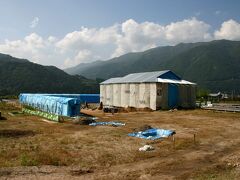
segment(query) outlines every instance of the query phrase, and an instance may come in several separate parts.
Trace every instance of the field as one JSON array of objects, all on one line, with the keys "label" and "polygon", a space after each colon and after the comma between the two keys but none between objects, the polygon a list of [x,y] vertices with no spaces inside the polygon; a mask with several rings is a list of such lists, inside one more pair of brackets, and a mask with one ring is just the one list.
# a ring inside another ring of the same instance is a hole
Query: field
[{"label": "field", "polygon": [[[60,123],[46,122],[41,117],[31,116],[24,114],[8,114],[20,110],[8,105],[0,103],[0,111],[7,120],[0,120],[0,179],[240,179],[240,113],[218,112],[203,110],[189,110],[145,112],[117,113],[113,115],[96,110],[84,110],[84,112],[99,117],[98,121],[120,121],[126,123],[126,126],[117,127],[107,126],[93,126],[75,124],[71,122]],[[153,127],[176,130],[175,144],[171,137],[161,140],[151,141],[127,136],[128,133],[133,132],[146,124]],[[137,150],[145,144],[150,144],[155,148],[153,151],[143,152]]]}]

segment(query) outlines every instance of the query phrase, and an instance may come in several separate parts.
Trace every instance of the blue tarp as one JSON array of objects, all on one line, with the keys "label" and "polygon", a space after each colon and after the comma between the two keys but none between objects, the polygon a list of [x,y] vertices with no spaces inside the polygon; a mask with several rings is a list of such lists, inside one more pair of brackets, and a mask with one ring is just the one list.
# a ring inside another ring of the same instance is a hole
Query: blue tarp
[{"label": "blue tarp", "polygon": [[105,125],[119,126],[123,126],[126,124],[124,123],[111,121],[109,122],[95,122],[88,125],[92,126]]},{"label": "blue tarp", "polygon": [[86,103],[84,102],[91,103],[99,103],[100,101],[100,94],[33,94],[36,95],[40,95],[49,96],[60,97],[73,98],[77,98],[80,102],[81,103]]},{"label": "blue tarp", "polygon": [[136,137],[141,138],[152,140],[153,140],[166,137],[173,136],[171,135],[175,134],[175,131],[162,129],[152,128],[153,129],[149,129],[145,131],[144,131],[129,133],[128,136]]},{"label": "blue tarp", "polygon": [[98,94],[81,94],[80,93],[79,98],[81,102],[94,103],[99,103],[100,101],[100,95]]},{"label": "blue tarp", "polygon": [[39,110],[53,114],[64,116],[76,116],[80,114],[80,100],[79,100],[76,98],[59,97],[40,94],[20,94],[19,96],[19,100],[21,104],[29,105],[30,106]]},{"label": "blue tarp", "polygon": [[39,110],[47,112],[53,114],[64,116],[78,116],[80,113],[80,104],[87,103],[99,103],[100,99],[100,95],[98,94],[33,94],[23,93],[19,95],[19,99],[20,103],[28,105],[33,107]]},{"label": "blue tarp", "polygon": [[46,94],[50,96],[63,97],[75,98],[79,99],[81,103],[86,103],[84,102],[91,103],[99,103],[100,101],[100,94]]}]

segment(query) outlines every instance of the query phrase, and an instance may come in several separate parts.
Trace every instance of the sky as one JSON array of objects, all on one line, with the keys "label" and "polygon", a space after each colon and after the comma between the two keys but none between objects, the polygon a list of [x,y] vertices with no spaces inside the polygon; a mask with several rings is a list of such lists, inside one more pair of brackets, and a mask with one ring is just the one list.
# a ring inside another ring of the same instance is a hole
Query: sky
[{"label": "sky", "polygon": [[240,1],[236,0],[139,0],[37,0],[33,1],[29,0],[0,0],[0,53],[9,54],[16,57],[28,59],[33,62],[45,65],[53,65],[63,69],[77,65],[80,63],[89,63],[98,60],[105,60],[122,55],[129,52],[135,52],[142,51],[159,46],[174,45],[181,43],[208,41],[219,39],[240,40]]}]

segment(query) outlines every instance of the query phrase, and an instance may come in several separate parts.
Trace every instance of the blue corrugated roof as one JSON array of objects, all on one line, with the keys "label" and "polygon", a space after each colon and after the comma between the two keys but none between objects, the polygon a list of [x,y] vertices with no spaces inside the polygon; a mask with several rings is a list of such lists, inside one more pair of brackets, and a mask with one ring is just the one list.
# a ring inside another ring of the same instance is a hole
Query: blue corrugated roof
[{"label": "blue corrugated roof", "polygon": [[123,77],[112,78],[105,81],[99,84],[107,84],[124,83],[135,83],[152,82],[158,82],[158,78],[169,79],[175,79],[180,80],[181,78],[179,77],[171,71],[169,70],[165,70],[163,71],[145,72],[139,73],[135,73],[129,74]]}]

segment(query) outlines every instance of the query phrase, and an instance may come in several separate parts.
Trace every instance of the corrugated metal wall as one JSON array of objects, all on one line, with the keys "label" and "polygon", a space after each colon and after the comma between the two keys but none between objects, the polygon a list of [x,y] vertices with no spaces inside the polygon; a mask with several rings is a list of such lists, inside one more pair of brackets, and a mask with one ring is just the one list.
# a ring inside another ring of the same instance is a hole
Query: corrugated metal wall
[{"label": "corrugated metal wall", "polygon": [[106,85],[100,85],[100,102],[103,102],[101,103],[106,104]]},{"label": "corrugated metal wall", "polygon": [[149,107],[150,109],[150,83],[143,83],[139,84],[139,91],[138,106],[136,107],[140,108],[142,108]]},{"label": "corrugated metal wall", "polygon": [[113,106],[113,85],[111,84],[107,84],[106,87],[106,98],[105,105],[112,106]]},{"label": "corrugated metal wall", "polygon": [[156,110],[157,105],[156,107],[157,99],[157,92],[156,94],[157,90],[157,83],[150,83],[149,86],[150,86],[149,91],[150,89],[149,93],[150,91],[150,101],[149,108],[153,109],[151,110]]},{"label": "corrugated metal wall", "polygon": [[121,103],[120,107],[127,107],[129,106],[130,96],[130,85],[128,84],[121,84]]},{"label": "corrugated metal wall", "polygon": [[159,109],[168,109],[168,84],[164,83],[156,83],[156,108]]},{"label": "corrugated metal wall", "polygon": [[138,105],[139,109],[140,108],[144,107],[145,103],[144,97],[145,91],[145,85],[146,84],[143,83],[139,84],[139,90]]},{"label": "corrugated metal wall", "polygon": [[132,107],[136,107],[136,103],[137,105],[136,101],[138,97],[138,92],[136,84],[132,83],[130,85],[130,97],[129,106]]},{"label": "corrugated metal wall", "polygon": [[112,84],[100,85],[100,101],[104,103],[102,104],[106,106],[129,107],[143,108],[148,107],[154,109],[155,109],[156,105],[156,83],[128,83],[124,84]]},{"label": "corrugated metal wall", "polygon": [[113,105],[115,106],[119,106],[120,108],[121,104],[121,84],[113,84]]},{"label": "corrugated metal wall", "polygon": [[196,86],[192,85],[179,85],[179,107],[186,108],[195,108],[196,96]]},{"label": "corrugated metal wall", "polygon": [[121,88],[121,93],[120,91],[121,95],[121,99],[120,103],[121,101],[120,107],[125,107],[125,103],[126,105],[125,100],[125,95],[126,97],[125,93],[126,95],[125,88],[125,84],[120,84]]},{"label": "corrugated metal wall", "polygon": [[100,85],[100,94],[101,102],[103,102],[103,105],[122,107],[126,107],[131,106],[129,107],[143,108],[147,107],[153,109],[153,110],[175,108],[170,106],[169,102],[170,96],[177,97],[176,107],[187,108],[194,108],[196,99],[196,86],[194,85],[172,84],[178,88],[176,88],[177,92],[171,92],[177,94],[169,94],[169,83],[127,83],[123,84],[112,84]]}]

